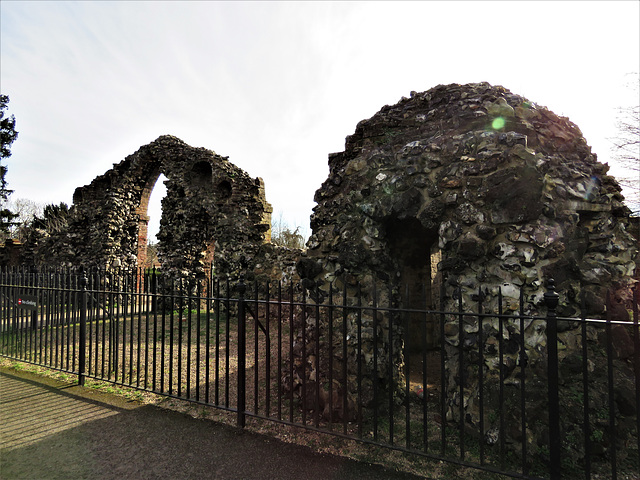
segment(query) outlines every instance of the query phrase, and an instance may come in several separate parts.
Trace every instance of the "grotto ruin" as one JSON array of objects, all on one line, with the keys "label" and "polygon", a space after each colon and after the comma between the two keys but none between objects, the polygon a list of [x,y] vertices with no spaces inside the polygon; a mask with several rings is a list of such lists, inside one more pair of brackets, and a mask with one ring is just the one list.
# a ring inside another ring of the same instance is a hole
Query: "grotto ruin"
[{"label": "grotto ruin", "polygon": [[[627,301],[638,259],[637,239],[629,232],[629,213],[616,180],[607,174],[609,166],[599,163],[576,125],[538,105],[497,85],[479,84],[439,86],[383,108],[368,120],[361,121],[346,142],[344,151],[329,156],[330,175],[317,191],[307,255],[298,264],[303,283],[312,291],[334,283],[352,290],[371,291],[376,282],[394,285],[388,303],[415,309],[439,309],[454,313],[460,304],[465,312],[472,312],[480,296],[486,312],[498,312],[498,297],[504,298],[505,313],[518,313],[523,292],[522,314],[543,317],[547,310],[543,301],[548,279],[553,278],[561,300],[556,312],[561,316],[605,317],[607,291],[613,292],[619,302]],[[484,345],[485,395],[495,394],[500,365],[495,347],[500,341],[497,317],[479,327],[479,317],[465,314],[462,334],[455,314],[447,319],[440,336],[437,318],[428,319],[427,346],[444,345],[447,360],[446,385],[452,396],[447,418],[459,420],[459,412],[452,406],[464,402],[466,423],[478,426],[478,374],[473,363],[465,360],[465,373],[459,373],[459,344],[464,336],[465,350]],[[547,349],[545,320],[526,320],[523,333],[517,323],[509,324],[504,335],[516,348],[507,355],[505,384],[519,385],[517,366],[524,358],[542,382]],[[409,324],[408,332],[385,316],[378,324],[379,332],[363,329],[361,351],[370,370],[373,344],[380,358],[391,354],[394,365],[402,366],[405,353],[403,339],[420,336],[417,323]],[[578,333],[572,322],[558,322],[563,360],[575,361]],[[379,348],[373,338],[378,332],[378,342],[391,337],[394,344]],[[389,371],[382,368],[376,373],[382,385],[388,380]],[[633,386],[633,373],[622,362],[620,368]],[[353,321],[347,334],[355,339],[357,326]],[[527,336],[523,352],[514,340]],[[623,307],[617,320],[629,320]],[[544,434],[537,430],[532,436],[539,442]],[[461,381],[464,386],[464,399],[459,399]]]},{"label": "grotto ruin", "polygon": [[[421,94],[413,92],[394,106],[386,106],[371,118],[359,123],[354,134],[347,138],[344,152],[329,155],[330,174],[316,194],[306,269],[315,273],[307,278],[321,285],[342,274],[400,282],[399,290],[416,283],[440,282],[455,277],[464,290],[465,305],[481,284],[489,287],[489,295],[495,295],[494,287],[502,286],[505,297],[512,297],[510,286],[525,286],[529,312],[537,311],[544,290],[543,279],[552,277],[567,300],[561,304],[559,314],[566,316],[577,315],[579,308],[574,300],[582,289],[587,293],[587,315],[601,315],[604,311],[603,290],[612,285],[628,285],[635,269],[637,243],[628,230],[630,213],[615,179],[607,174],[609,167],[598,162],[576,124],[501,87],[479,84],[439,86]],[[436,305],[437,289],[432,288],[432,305]]]}]

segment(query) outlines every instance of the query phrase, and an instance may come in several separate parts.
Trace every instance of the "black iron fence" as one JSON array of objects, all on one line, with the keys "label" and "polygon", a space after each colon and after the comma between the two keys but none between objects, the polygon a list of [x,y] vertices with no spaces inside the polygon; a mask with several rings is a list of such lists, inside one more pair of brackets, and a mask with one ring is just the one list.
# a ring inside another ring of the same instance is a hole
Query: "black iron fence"
[{"label": "black iron fence", "polygon": [[[480,294],[474,311],[464,311],[460,294],[457,309],[399,308],[390,289],[363,292],[356,284],[309,294],[290,285],[245,284],[241,279],[170,280],[154,271],[117,272],[12,269],[0,271],[0,356],[79,375],[79,384],[91,378],[219,408],[236,413],[238,425],[243,427],[248,416],[302,427],[434,459],[522,478],[636,478],[640,469],[640,337],[638,322],[638,290],[633,292],[629,321],[558,317],[555,310],[558,299],[552,288],[545,294],[546,317],[526,316],[521,309],[506,315],[499,291],[497,305],[487,308]],[[443,290],[439,299],[456,296]]]}]

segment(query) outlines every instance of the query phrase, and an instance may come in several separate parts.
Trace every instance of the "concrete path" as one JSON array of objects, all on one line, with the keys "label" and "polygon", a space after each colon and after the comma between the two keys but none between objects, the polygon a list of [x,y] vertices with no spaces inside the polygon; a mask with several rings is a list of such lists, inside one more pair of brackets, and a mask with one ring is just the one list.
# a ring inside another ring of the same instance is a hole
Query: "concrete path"
[{"label": "concrete path", "polygon": [[376,480],[414,480],[418,477],[334,456],[318,454],[305,447],[285,443],[275,439],[208,420],[196,419],[180,413],[129,401],[125,399],[23,372],[0,368],[0,480],[29,479],[261,479],[331,480],[335,479]]}]

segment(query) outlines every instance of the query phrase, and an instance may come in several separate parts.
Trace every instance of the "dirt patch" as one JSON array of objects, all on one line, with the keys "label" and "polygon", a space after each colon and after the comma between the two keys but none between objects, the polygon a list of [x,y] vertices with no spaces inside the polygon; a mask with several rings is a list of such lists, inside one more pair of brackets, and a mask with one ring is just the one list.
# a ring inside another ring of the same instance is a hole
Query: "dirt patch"
[{"label": "dirt patch", "polygon": [[27,372],[3,368],[0,377],[2,396],[1,402],[3,422],[1,435],[2,441],[1,470],[3,479],[34,478],[61,479],[99,479],[146,478],[287,479],[417,479],[413,475],[380,466],[358,462],[342,457],[323,454],[301,445],[294,445],[250,431],[211,421],[94,390],[59,382],[53,378],[39,377]]},{"label": "dirt patch", "polygon": [[[75,376],[0,358],[3,419],[6,405],[11,403],[7,397],[7,377],[18,384],[20,410],[27,412],[29,418],[23,418],[24,425],[32,425],[35,418],[51,416],[23,409],[25,398],[48,398],[53,395],[78,404],[67,410],[78,412],[77,406],[106,409],[105,416],[58,431],[30,443],[2,449],[2,479],[33,478],[71,479],[80,478],[242,478],[279,479],[295,478],[323,479],[368,479],[455,478],[486,479],[507,478],[471,469],[460,469],[456,466],[325,434],[249,417],[245,430],[235,428],[236,414],[219,409],[95,381],[88,379],[85,387],[74,386]],[[210,456],[217,451],[225,452],[222,458]],[[57,423],[67,423],[60,416]],[[226,465],[213,470],[214,465]],[[48,400],[45,405],[55,405]],[[60,413],[60,405],[55,410]]]}]

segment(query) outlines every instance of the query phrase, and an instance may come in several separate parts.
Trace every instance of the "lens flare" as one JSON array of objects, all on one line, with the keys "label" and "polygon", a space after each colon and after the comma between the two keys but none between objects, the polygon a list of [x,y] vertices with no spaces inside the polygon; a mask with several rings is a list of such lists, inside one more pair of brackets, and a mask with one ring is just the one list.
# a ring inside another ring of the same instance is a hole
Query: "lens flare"
[{"label": "lens flare", "polygon": [[494,130],[501,130],[505,125],[505,119],[502,117],[497,117],[492,121],[492,125],[491,125]]}]

